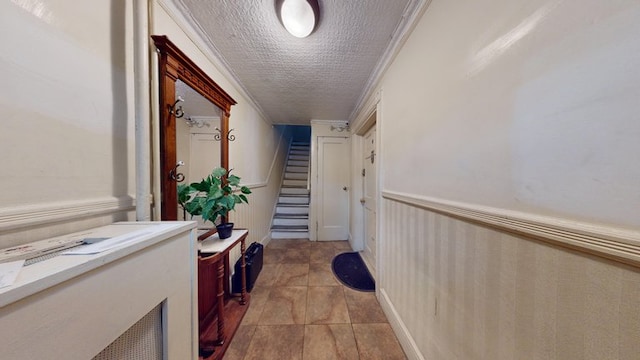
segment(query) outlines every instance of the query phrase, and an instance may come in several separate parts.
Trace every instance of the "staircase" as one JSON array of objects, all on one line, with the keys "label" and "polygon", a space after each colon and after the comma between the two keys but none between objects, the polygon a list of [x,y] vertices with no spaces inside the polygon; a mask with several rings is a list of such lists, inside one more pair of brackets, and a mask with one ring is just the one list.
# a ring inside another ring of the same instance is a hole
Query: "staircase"
[{"label": "staircase", "polygon": [[309,238],[308,220],[309,210],[309,191],[307,188],[307,184],[309,164],[309,144],[293,142],[290,147],[284,176],[276,209],[271,228],[271,239]]}]

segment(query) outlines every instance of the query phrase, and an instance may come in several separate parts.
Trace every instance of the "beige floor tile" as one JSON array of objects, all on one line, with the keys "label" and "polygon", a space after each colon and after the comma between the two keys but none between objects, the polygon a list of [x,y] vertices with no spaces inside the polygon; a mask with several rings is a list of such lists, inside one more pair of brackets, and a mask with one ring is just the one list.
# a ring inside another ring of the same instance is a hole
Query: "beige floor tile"
[{"label": "beige floor tile", "polygon": [[307,287],[305,286],[295,287],[292,286],[288,287],[272,287],[268,299],[264,305],[262,313],[258,322],[259,325],[288,324],[304,324],[306,311]]},{"label": "beige floor tile", "polygon": [[320,247],[312,247],[311,249],[309,263],[316,263],[331,264],[333,259],[338,251],[332,246],[327,247],[324,246]]},{"label": "beige floor tile", "polygon": [[374,292],[363,292],[354,290],[344,287],[345,297],[352,323],[383,323],[388,321],[376,297]]},{"label": "beige floor tile", "polygon": [[303,349],[304,325],[276,325],[274,326],[258,326],[255,331],[244,358],[246,360],[257,360],[278,359],[297,360],[302,359]]},{"label": "beige floor tile", "polygon": [[304,359],[406,359],[374,294],[352,290],[342,285],[334,276],[331,265],[334,255],[351,251],[347,241],[315,242],[298,239],[271,240],[265,251],[263,268],[251,295],[251,303],[242,323],[223,359]]},{"label": "beige floor tile", "polygon": [[309,263],[302,264],[298,264],[294,263],[292,264],[286,263],[288,264],[281,264],[279,268],[278,274],[273,284],[275,286],[308,286]]},{"label": "beige floor tile", "polygon": [[322,287],[309,287],[307,297],[307,307],[305,324],[330,324],[349,323],[350,321],[343,290],[341,286],[326,286]]},{"label": "beige floor tile", "polygon": [[335,248],[341,252],[349,252],[353,251],[349,242],[350,241],[337,241],[333,242]]},{"label": "beige floor tile", "polygon": [[311,247],[311,242],[307,239],[272,239],[267,246],[268,249],[302,249]]},{"label": "beige floor tile", "polygon": [[389,324],[384,323],[382,324],[352,324],[354,334],[358,348],[359,354],[361,360],[404,360],[406,357],[400,346],[398,341]]},{"label": "beige floor tile", "polygon": [[224,360],[242,360],[246,353],[256,328],[256,326],[252,325],[240,325],[233,338],[224,356]]},{"label": "beige floor tile", "polygon": [[309,286],[336,286],[340,284],[334,275],[330,263],[309,263]]},{"label": "beige floor tile", "polygon": [[248,310],[243,319],[242,322],[243,325],[257,325],[265,305],[269,297],[271,287],[255,287],[250,294],[251,296]]},{"label": "beige floor tile", "polygon": [[313,241],[315,242],[311,242],[311,248],[314,249],[334,249],[335,251],[335,242],[331,241]]},{"label": "beige floor tile", "polygon": [[286,249],[265,249],[263,255],[263,264],[278,264],[283,263],[286,251]]},{"label": "beige floor tile", "polygon": [[263,264],[263,266],[254,285],[254,287],[268,287],[273,286],[279,272],[281,264],[272,264],[266,263],[268,264]]},{"label": "beige floor tile", "polygon": [[329,325],[305,325],[303,360],[331,360],[335,359],[354,360],[359,358],[354,335],[350,324],[333,324]]},{"label": "beige floor tile", "polygon": [[286,264],[290,264],[299,263],[308,264],[310,255],[310,247],[304,248],[294,248],[286,249],[282,262]]}]

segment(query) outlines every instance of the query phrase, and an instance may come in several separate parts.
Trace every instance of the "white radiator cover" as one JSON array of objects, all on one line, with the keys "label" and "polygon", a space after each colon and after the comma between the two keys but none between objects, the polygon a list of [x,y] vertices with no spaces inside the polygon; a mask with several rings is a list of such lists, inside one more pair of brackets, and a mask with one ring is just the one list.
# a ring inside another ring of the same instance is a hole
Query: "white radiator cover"
[{"label": "white radiator cover", "polygon": [[113,342],[91,360],[109,360],[113,359],[124,360],[163,360],[162,323],[162,305],[160,304],[153,309],[121,335]]},{"label": "white radiator cover", "polygon": [[160,304],[162,308],[162,352],[165,359],[197,359],[197,279],[195,273],[196,259],[194,222],[147,222],[143,223],[119,223],[67,236],[86,237],[112,237],[143,229],[150,231],[127,245],[95,255],[62,255],[23,267],[14,285],[0,289],[0,346],[3,360],[26,359],[44,357],[52,359],[92,359]]}]

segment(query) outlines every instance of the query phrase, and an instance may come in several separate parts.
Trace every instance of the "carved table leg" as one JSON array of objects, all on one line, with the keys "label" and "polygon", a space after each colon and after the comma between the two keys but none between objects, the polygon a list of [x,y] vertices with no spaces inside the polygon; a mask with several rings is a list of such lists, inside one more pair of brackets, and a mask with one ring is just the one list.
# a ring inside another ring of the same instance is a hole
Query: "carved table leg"
[{"label": "carved table leg", "polygon": [[218,317],[218,334],[217,345],[221,345],[225,342],[224,327],[224,287],[223,283],[224,277],[224,261],[221,259],[218,264],[218,284],[217,305],[218,309],[217,313]]},{"label": "carved table leg", "polygon": [[245,251],[246,253],[245,245],[245,241],[244,237],[241,241],[241,289],[240,304],[245,306],[246,302],[246,266]]}]

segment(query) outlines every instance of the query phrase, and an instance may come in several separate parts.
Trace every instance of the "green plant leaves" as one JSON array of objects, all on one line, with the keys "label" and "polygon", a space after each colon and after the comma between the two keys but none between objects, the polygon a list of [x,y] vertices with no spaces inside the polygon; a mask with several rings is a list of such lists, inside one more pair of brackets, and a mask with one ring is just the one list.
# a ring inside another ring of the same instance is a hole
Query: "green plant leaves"
[{"label": "green plant leaves", "polygon": [[[189,214],[193,215],[201,215],[205,221],[210,221],[215,224],[219,217],[226,216],[229,211],[234,210],[236,204],[244,203],[248,203],[247,197],[243,194],[251,194],[251,190],[245,186],[240,186],[240,177],[229,174],[226,179],[226,183],[223,184],[223,177],[228,174],[226,169],[219,167],[213,170],[211,174],[199,182],[195,182],[189,185],[178,185],[178,199],[180,203]],[[242,194],[235,194],[238,192]]]},{"label": "green plant leaves", "polygon": [[220,178],[227,174],[227,170],[221,167],[216,167],[218,168],[214,168],[211,175],[212,176],[215,178]]}]

